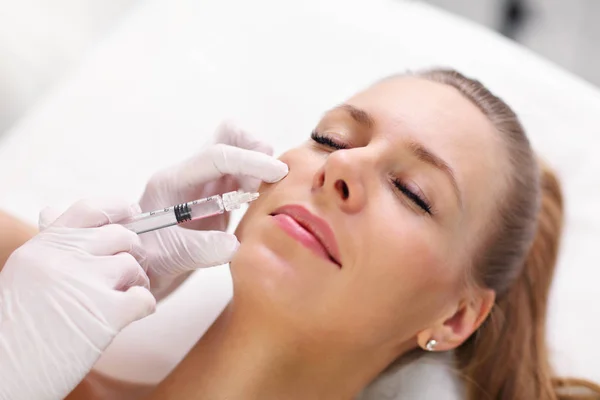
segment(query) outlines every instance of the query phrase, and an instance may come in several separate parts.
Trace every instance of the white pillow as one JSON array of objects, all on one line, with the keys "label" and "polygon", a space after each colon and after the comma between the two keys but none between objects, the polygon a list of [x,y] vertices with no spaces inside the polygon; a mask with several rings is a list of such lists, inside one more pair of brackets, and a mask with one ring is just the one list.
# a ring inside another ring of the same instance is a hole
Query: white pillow
[{"label": "white pillow", "polygon": [[[48,204],[65,207],[81,196],[120,195],[135,201],[152,172],[199,149],[222,118],[232,116],[275,145],[279,152],[305,139],[322,112],[357,90],[386,75],[425,66],[447,65],[479,78],[511,104],[520,115],[536,148],[559,170],[567,198],[567,223],[559,269],[552,294],[548,338],[559,373],[600,380],[600,354],[594,345],[600,332],[596,294],[599,279],[597,241],[600,236],[600,184],[600,159],[594,155],[600,144],[600,94],[596,89],[488,31],[419,3],[388,0],[308,0],[297,2],[226,0],[217,2],[206,0],[151,0],[142,7],[95,51],[62,87],[23,120],[0,145],[0,206],[34,223],[39,209]],[[129,327],[115,341],[97,367],[109,375],[153,383],[163,378],[205,330],[231,296],[231,282],[227,268],[223,267],[197,273],[181,290],[161,305],[156,315]]]}]

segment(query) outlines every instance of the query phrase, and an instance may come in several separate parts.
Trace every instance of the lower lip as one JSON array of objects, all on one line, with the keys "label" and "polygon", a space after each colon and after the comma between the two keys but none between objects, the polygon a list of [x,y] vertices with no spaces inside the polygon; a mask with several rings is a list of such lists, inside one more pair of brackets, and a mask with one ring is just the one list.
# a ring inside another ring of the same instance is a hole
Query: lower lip
[{"label": "lower lip", "polygon": [[317,238],[304,228],[295,220],[290,216],[283,214],[277,214],[272,217],[275,221],[286,233],[306,247],[311,250],[320,257],[328,261],[333,262],[324,246],[316,239]]}]

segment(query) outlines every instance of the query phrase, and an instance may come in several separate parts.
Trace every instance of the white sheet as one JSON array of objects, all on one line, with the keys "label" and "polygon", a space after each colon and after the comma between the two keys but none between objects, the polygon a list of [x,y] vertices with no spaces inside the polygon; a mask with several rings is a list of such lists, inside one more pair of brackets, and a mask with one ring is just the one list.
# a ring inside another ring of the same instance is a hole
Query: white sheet
[{"label": "white sheet", "polygon": [[[205,0],[150,0],[108,37],[64,86],[40,103],[0,144],[0,206],[34,223],[39,209],[48,204],[65,207],[78,198],[112,194],[136,200],[150,173],[199,149],[222,117],[233,117],[274,144],[279,151],[304,140],[323,111],[369,83],[388,74],[422,66],[449,65],[476,76],[502,96],[518,111],[537,149],[559,170],[567,197],[567,225],[558,275],[553,289],[548,338],[560,373],[600,380],[600,354],[595,344],[600,332],[596,296],[599,277],[597,244],[600,237],[600,184],[600,160],[594,153],[600,144],[600,93],[594,88],[479,27],[416,2],[384,0],[307,0],[300,2],[225,0],[217,2]],[[232,294],[228,272],[224,267],[201,272],[161,306],[157,314],[125,330],[108,350],[113,354],[131,355],[130,343],[136,342],[139,352],[114,365],[101,360],[99,367],[109,374],[151,383],[162,378],[204,331]]]}]

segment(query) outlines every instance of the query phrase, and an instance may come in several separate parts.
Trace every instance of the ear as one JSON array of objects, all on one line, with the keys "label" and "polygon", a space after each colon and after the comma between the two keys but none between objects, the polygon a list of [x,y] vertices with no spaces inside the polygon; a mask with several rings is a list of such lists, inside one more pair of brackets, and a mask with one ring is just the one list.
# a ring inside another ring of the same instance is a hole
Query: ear
[{"label": "ear", "polygon": [[495,302],[495,292],[490,289],[478,289],[476,293],[472,293],[469,297],[459,302],[458,306],[452,314],[446,316],[433,326],[418,333],[417,338],[418,345],[423,349],[427,349],[427,343],[431,340],[435,340],[435,344],[431,350],[434,351],[445,351],[454,349],[458,347],[468,339],[479,327],[488,316]]}]

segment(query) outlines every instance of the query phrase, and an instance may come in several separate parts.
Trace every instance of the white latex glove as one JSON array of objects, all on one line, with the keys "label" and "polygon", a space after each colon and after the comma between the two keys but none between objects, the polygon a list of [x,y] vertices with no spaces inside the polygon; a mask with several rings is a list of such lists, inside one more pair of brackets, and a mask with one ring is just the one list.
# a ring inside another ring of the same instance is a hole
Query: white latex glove
[{"label": "white latex glove", "polygon": [[[235,190],[256,191],[261,181],[277,182],[287,175],[288,169],[287,165],[271,157],[272,151],[270,146],[253,138],[248,134],[230,123],[223,123],[217,130],[213,144],[190,159],[180,164],[157,173],[151,178],[140,201],[140,205],[144,213],[185,202]],[[153,294],[158,298],[165,296],[185,279],[195,268],[220,265],[230,261],[239,245],[238,241],[234,235],[224,232],[228,224],[228,215],[226,213],[207,219],[188,222],[184,227],[176,226],[139,235],[147,252],[147,266]]]},{"label": "white latex glove", "polygon": [[[132,322],[151,314],[155,309],[156,301],[148,290],[148,278],[138,262],[143,258],[143,250],[137,235],[118,225],[106,225],[139,213],[139,207],[119,202],[92,202],[88,201],[75,204],[43,231],[14,252],[9,258],[0,274],[0,400],[61,399],[71,392],[86,375],[117,333]],[[41,212],[40,226],[48,226],[48,218],[54,219],[53,212]]]}]

